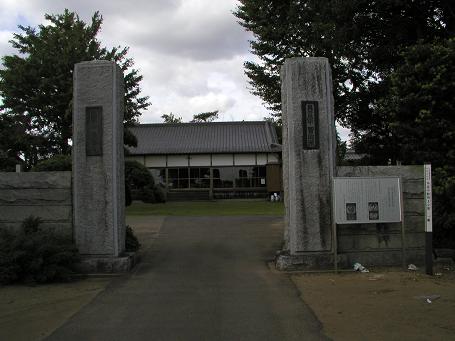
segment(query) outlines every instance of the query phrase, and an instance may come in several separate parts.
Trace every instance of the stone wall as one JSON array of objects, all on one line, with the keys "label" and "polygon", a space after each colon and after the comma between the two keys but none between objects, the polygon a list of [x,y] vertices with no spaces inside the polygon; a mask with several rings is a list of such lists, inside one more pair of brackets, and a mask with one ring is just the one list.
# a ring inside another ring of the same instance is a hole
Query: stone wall
[{"label": "stone wall", "polygon": [[[406,259],[406,263],[424,264],[425,235],[424,228],[425,221],[424,216],[424,166],[361,166],[359,167],[337,167],[337,177],[344,177],[400,176],[402,180],[404,215]],[[401,222],[392,224],[386,224],[382,227],[375,224],[361,224],[339,225],[337,231],[340,266],[352,266],[354,262],[359,262],[366,266],[373,265],[385,266],[390,265],[400,265],[402,261]]]},{"label": "stone wall", "polygon": [[31,215],[42,218],[43,222],[42,227],[56,229],[54,230],[72,236],[72,207],[71,172],[39,172],[7,173],[0,173],[0,228],[19,229],[23,220]]}]

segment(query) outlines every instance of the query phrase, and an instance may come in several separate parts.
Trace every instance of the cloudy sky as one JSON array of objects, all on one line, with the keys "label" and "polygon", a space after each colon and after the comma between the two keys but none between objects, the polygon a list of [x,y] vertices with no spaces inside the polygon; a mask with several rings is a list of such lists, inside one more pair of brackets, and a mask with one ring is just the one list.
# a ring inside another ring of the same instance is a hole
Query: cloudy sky
[{"label": "cloudy sky", "polygon": [[249,51],[249,40],[253,36],[243,30],[232,13],[238,3],[234,0],[147,0],[126,1],[110,0],[92,1],[84,0],[73,1],[67,0],[0,0],[0,56],[12,53],[13,50],[8,42],[19,24],[34,26],[44,22],[44,13],[61,14],[65,8],[77,12],[82,19],[87,22],[96,10],[100,11],[104,20],[99,38],[106,47],[118,46],[130,46],[129,55],[135,60],[136,66],[144,77],[142,84],[143,95],[149,95],[152,106],[141,117],[141,123],[162,122],[161,115],[171,112],[187,121],[191,119],[193,114],[216,110],[220,111],[219,121],[248,120],[261,120],[269,114],[259,98],[250,94],[246,76],[243,71],[243,61],[256,59]]}]

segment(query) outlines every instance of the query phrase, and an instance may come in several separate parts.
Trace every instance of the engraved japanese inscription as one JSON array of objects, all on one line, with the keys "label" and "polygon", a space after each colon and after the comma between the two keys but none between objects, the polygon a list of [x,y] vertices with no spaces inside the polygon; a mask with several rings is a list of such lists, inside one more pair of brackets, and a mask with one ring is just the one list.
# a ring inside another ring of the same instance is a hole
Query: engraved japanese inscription
[{"label": "engraved japanese inscription", "polygon": [[100,156],[103,154],[102,145],[102,134],[103,130],[102,123],[103,110],[102,106],[98,106],[94,107],[86,107],[86,156]]},{"label": "engraved japanese inscription", "polygon": [[318,101],[302,101],[302,114],[303,136],[303,149],[319,149],[319,118]]}]

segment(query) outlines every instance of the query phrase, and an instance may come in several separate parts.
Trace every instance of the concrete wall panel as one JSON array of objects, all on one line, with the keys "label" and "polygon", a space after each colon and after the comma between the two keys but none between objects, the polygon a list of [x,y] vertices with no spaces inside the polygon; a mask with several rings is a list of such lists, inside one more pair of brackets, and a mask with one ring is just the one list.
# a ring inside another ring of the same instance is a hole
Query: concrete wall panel
[{"label": "concrete wall panel", "polygon": [[233,155],[231,154],[213,154],[212,157],[212,165],[215,166],[233,166]]},{"label": "concrete wall panel", "polygon": [[139,163],[144,165],[144,156],[125,156],[125,161],[135,161],[139,162]]},{"label": "concrete wall panel", "polygon": [[186,167],[189,165],[188,160],[188,155],[169,155],[168,158],[167,163],[168,161],[168,167]]},{"label": "concrete wall panel", "polygon": [[26,173],[0,173],[0,229],[9,229],[16,230],[20,229],[23,220],[32,215],[36,217],[40,217],[43,221],[41,228],[49,228],[66,235],[72,236],[72,209],[71,172],[28,172]]},{"label": "concrete wall panel", "polygon": [[211,158],[210,154],[196,154],[194,155],[190,155],[190,157],[189,162],[191,167],[210,167],[211,163]]},{"label": "concrete wall panel", "polygon": [[261,154],[257,154],[257,165],[266,165],[267,163],[267,154],[263,153],[259,153]]},{"label": "concrete wall panel", "polygon": [[234,161],[235,165],[245,166],[248,165],[256,165],[256,158],[255,154],[235,154],[234,157]]},{"label": "concrete wall panel", "polygon": [[146,156],[145,159],[145,166],[148,167],[153,168],[157,168],[166,167],[166,156],[162,155],[157,155],[153,156]]}]

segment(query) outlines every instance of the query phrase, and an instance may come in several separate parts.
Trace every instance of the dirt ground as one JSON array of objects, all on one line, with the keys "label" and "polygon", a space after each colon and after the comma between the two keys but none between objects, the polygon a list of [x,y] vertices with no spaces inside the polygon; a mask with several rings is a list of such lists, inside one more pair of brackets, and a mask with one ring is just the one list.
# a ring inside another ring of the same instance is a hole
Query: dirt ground
[{"label": "dirt ground", "polygon": [[336,274],[332,273],[307,274],[293,275],[292,279],[301,293],[301,297],[313,310],[323,325],[324,333],[334,340],[455,340],[455,274],[453,264],[436,269],[437,276],[432,277],[419,272],[408,272],[390,269],[381,271],[372,269],[370,273],[349,272]]},{"label": "dirt ground", "polygon": [[15,285],[0,287],[0,340],[6,340],[10,341],[19,340],[39,340],[45,337],[62,324],[70,317],[91,301],[96,295],[106,287],[110,280],[109,278],[90,278],[69,283],[64,283],[34,286],[19,285]]},{"label": "dirt ground", "polygon": [[[106,275],[104,276],[79,279],[69,283],[58,283],[34,286],[20,285],[0,286],[0,340],[11,341],[40,340],[46,337],[87,304],[91,302],[99,293],[103,291],[116,275]],[[143,246],[143,250],[148,248],[150,243],[156,239],[164,217],[127,217],[127,224],[130,224],[141,241],[147,241]]]}]

